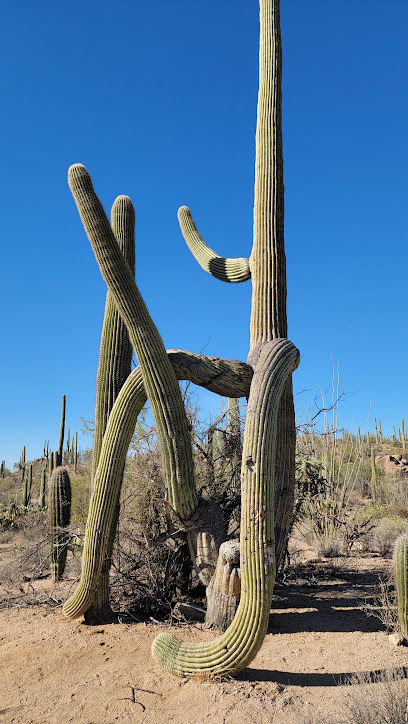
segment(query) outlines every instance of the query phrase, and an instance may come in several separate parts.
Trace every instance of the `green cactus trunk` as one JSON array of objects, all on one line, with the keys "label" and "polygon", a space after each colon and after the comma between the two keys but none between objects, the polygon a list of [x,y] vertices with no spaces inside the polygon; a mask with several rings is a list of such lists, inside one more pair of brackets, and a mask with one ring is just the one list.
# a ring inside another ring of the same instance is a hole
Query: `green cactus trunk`
[{"label": "green cactus trunk", "polygon": [[[95,475],[99,460],[103,437],[109,416],[118,395],[131,370],[132,348],[126,327],[117,309],[111,293],[108,289],[106,297],[105,310],[101,336],[99,358],[96,381],[96,398],[92,466],[92,481]],[[135,271],[135,216],[132,203],[127,196],[120,196],[114,202],[111,212],[111,226],[120,249],[133,275]],[[112,615],[109,599],[109,574],[117,522],[119,515],[119,503],[118,503],[105,557],[93,604],[85,614],[85,620],[89,623],[98,623],[111,619]]]},{"label": "green cactus trunk", "polygon": [[69,536],[68,527],[70,522],[71,508],[71,487],[69,475],[66,469],[61,467],[56,467],[53,471],[49,485],[49,515],[50,537],[50,569],[53,582],[59,581],[62,577],[65,569]]},{"label": "green cactus trunk", "polygon": [[61,416],[59,438],[58,449],[55,455],[55,467],[61,466],[63,462],[63,454],[64,434],[65,424],[66,402],[66,396],[63,394],[62,399]]},{"label": "green cactus trunk", "polygon": [[31,496],[33,476],[33,467],[30,463],[28,474],[25,478],[24,483],[23,506],[28,507],[31,501]]},{"label": "green cactus trunk", "polygon": [[394,563],[396,586],[399,622],[402,634],[407,641],[408,637],[408,534],[403,534],[396,540],[394,548]]},{"label": "green cactus trunk", "polygon": [[45,507],[46,485],[46,468],[44,468],[41,475],[40,490],[39,498],[39,502],[38,504],[40,509],[43,509]]},{"label": "green cactus trunk", "polygon": [[215,676],[236,674],[251,662],[262,644],[268,624],[276,567],[274,539],[274,518],[273,514],[276,426],[280,399],[285,381],[299,363],[299,353],[288,340],[276,340],[262,345],[256,364],[249,398],[244,436],[242,466],[242,510],[240,540],[241,578],[241,599],[232,624],[221,637],[209,643],[185,643],[169,633],[162,633],[154,641],[152,651],[156,660],[172,673],[182,676],[192,676],[200,672],[210,676]]},{"label": "green cactus trunk", "polygon": [[[252,283],[252,302],[250,326],[250,355],[255,351],[258,345],[274,339],[287,337],[286,288],[286,261],[284,245],[284,205],[281,80],[282,76],[282,52],[280,26],[280,0],[260,0],[259,88],[257,118],[254,209],[254,237],[250,263]],[[283,390],[277,424],[279,432],[276,453],[275,500],[275,531],[277,568],[282,565],[286,551],[293,513],[295,482],[295,449],[296,445],[295,418],[291,377],[289,377]]]},{"label": "green cactus trunk", "polygon": [[372,498],[375,502],[377,495],[377,480],[375,460],[375,452],[374,448],[371,448],[371,488]]}]

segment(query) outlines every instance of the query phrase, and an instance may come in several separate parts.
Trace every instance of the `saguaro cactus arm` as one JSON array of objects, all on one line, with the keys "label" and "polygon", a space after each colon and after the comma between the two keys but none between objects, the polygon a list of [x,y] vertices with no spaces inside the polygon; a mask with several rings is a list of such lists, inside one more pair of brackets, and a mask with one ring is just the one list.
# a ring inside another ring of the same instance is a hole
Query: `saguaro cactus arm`
[{"label": "saguaro cactus arm", "polygon": [[[111,292],[107,290],[104,317],[100,343],[99,358],[96,380],[95,426],[93,442],[92,471],[92,478],[96,472],[103,436],[106,428],[108,417],[119,392],[131,371],[132,348],[126,327],[117,309]],[[133,275],[135,268],[135,214],[133,204],[128,196],[119,196],[115,201],[111,210],[111,226],[118,244]]]},{"label": "saguaro cactus arm", "polygon": [[167,633],[160,634],[153,643],[152,651],[155,658],[169,671],[180,676],[192,676],[201,671],[211,676],[235,674],[251,662],[262,644],[266,632],[272,596],[275,573],[273,495],[275,456],[276,423],[280,398],[285,380],[299,364],[299,352],[289,340],[277,340],[262,345],[254,373],[248,404],[244,437],[241,478],[242,482],[242,507],[240,541],[242,590],[240,603],[232,624],[222,636],[210,643],[184,643],[174,636]]},{"label": "saguaro cactus arm", "polygon": [[[81,580],[74,594],[68,599],[63,608],[64,614],[69,618],[81,617],[93,603],[101,569],[108,550],[108,542],[114,535],[115,511],[119,501],[122,482],[122,474],[130,441],[134,431],[138,415],[147,400],[141,369],[137,367],[129,376],[121,389],[111,412],[104,437],[93,487],[85,536],[82,564]],[[248,395],[253,372],[249,366],[235,360],[226,360],[211,358],[181,350],[171,350],[167,354],[179,380],[189,380],[221,395],[228,395],[231,389],[239,390],[242,395]]]},{"label": "saguaro cactus arm", "polygon": [[236,283],[245,281],[249,279],[251,275],[248,258],[225,258],[220,256],[208,246],[199,233],[192,217],[190,210],[185,206],[181,206],[178,211],[178,218],[181,231],[188,247],[202,269],[218,279],[222,281]]},{"label": "saguaro cactus arm", "polygon": [[90,176],[82,164],[75,164],[69,168],[68,181],[84,226],[104,278],[126,325],[142,371],[144,384],[151,406],[162,456],[164,476],[169,496],[169,503],[182,519],[188,519],[197,508],[198,498],[195,486],[190,432],[178,382],[157,329],[150,316],[129,268],[123,257],[102,206],[94,190]]},{"label": "saguaro cactus arm", "polygon": [[[131,371],[132,348],[126,326],[119,313],[109,288],[106,295],[105,309],[100,344],[99,357],[96,380],[95,422],[92,457],[92,481],[97,468],[103,437],[111,410],[120,390]],[[111,227],[121,251],[133,275],[135,270],[135,213],[130,197],[120,195],[115,201],[111,210]],[[109,597],[109,573],[116,529],[116,525],[113,527],[101,573],[94,602],[90,609],[86,613],[86,620],[92,622],[103,622],[112,616]],[[119,502],[116,513],[119,515]]]}]

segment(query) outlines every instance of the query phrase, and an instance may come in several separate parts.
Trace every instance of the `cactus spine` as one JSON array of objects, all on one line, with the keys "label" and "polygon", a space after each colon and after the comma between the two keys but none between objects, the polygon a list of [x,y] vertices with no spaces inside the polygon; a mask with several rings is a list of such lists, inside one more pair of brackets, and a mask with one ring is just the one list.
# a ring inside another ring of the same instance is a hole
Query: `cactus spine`
[{"label": "cactus spine", "polygon": [[408,535],[404,534],[397,539],[394,548],[394,561],[396,586],[398,609],[398,614],[401,631],[405,639],[408,639]]},{"label": "cactus spine", "polygon": [[50,494],[49,507],[50,541],[50,566],[52,581],[55,582],[61,579],[64,572],[65,568],[69,538],[68,527],[70,522],[71,506],[71,487],[69,475],[66,469],[61,467],[56,467],[52,473],[49,485],[49,496]]}]

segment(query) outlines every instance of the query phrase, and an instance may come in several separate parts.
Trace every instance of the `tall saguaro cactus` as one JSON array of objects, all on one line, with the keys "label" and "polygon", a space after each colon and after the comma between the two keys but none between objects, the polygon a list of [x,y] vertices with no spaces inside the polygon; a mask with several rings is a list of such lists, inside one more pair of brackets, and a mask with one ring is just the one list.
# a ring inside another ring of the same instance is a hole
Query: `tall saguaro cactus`
[{"label": "tall saguaro cactus", "polygon": [[49,504],[50,544],[51,544],[50,565],[51,575],[53,582],[60,580],[65,570],[69,538],[68,527],[70,522],[71,508],[71,487],[69,475],[66,469],[61,467],[56,467],[53,471],[49,484],[49,493],[50,497]]},{"label": "tall saguaro cactus", "polygon": [[[132,347],[127,329],[118,311],[112,294],[108,289],[106,297],[104,316],[100,344],[99,359],[96,380],[96,396],[92,464],[92,481],[98,465],[102,442],[109,416],[120,390],[130,373],[131,369]],[[134,276],[135,268],[135,213],[130,199],[126,196],[118,196],[111,209],[111,228],[125,260]],[[109,597],[109,574],[116,527],[116,523],[112,529],[93,604],[85,614],[87,622],[104,621],[111,616]],[[119,502],[115,514],[117,519],[119,512]]]},{"label": "tall saguaro cactus", "polygon": [[84,614],[94,600],[99,578],[114,530],[124,462],[137,417],[145,401],[149,397],[157,428],[169,503],[186,527],[193,556],[202,576],[207,580],[215,569],[215,558],[222,536],[217,524],[211,529],[209,519],[215,515],[196,493],[189,430],[177,380],[187,379],[229,397],[248,396],[241,469],[242,512],[240,541],[241,599],[233,622],[222,636],[209,644],[186,644],[167,634],[160,635],[153,644],[153,654],[160,663],[173,673],[186,676],[205,671],[209,676],[236,673],[251,661],[261,646],[266,630],[277,563],[285,550],[293,501],[295,437],[291,374],[299,363],[299,352],[287,338],[286,301],[286,267],[283,232],[283,177],[281,111],[281,50],[279,0],[260,0],[260,84],[258,101],[253,248],[249,258],[227,259],[214,252],[202,239],[187,208],[179,209],[179,222],[186,241],[201,267],[222,281],[239,282],[252,278],[251,342],[247,363],[194,355],[188,352],[166,351],[123,256],[85,168],[78,163],[69,170],[69,184],[102,273],[126,327],[140,365],[126,380],[112,408],[103,438],[95,476],[85,538],[81,580],[76,591],[64,606],[64,614],[70,618]]}]

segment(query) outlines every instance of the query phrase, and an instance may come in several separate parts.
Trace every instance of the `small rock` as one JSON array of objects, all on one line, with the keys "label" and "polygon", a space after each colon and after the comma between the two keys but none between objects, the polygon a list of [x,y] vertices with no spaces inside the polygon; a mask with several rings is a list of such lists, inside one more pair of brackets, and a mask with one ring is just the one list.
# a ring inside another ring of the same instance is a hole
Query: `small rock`
[{"label": "small rock", "polygon": [[402,636],[398,634],[394,633],[392,634],[390,634],[388,638],[389,638],[390,643],[395,646],[399,646],[402,645],[404,640]]}]

